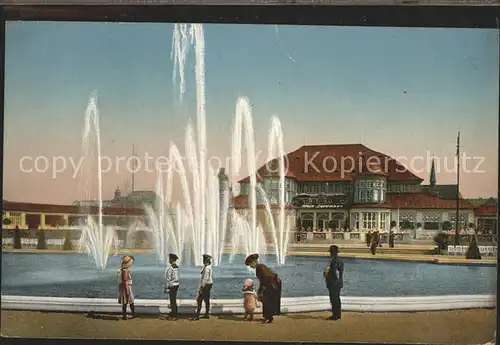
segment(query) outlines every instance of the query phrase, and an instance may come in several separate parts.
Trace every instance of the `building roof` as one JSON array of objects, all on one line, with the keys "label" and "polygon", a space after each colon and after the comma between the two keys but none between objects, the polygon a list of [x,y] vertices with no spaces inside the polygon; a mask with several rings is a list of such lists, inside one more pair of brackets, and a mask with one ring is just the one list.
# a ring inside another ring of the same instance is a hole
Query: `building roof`
[{"label": "building roof", "polygon": [[496,198],[491,197],[489,198],[472,198],[468,199],[469,201],[470,202],[476,206],[488,205],[492,205],[497,206],[498,204],[498,199]]},{"label": "building roof", "polygon": [[[236,209],[242,209],[249,208],[249,196],[245,195],[238,195],[232,199],[232,206]],[[276,204],[271,204],[269,208],[277,208],[280,206]],[[290,204],[288,204],[284,207],[289,208],[294,208],[294,206]],[[258,203],[257,208],[265,208],[265,205],[259,205]]]},{"label": "building roof", "polygon": [[[438,196],[425,193],[387,193],[386,198],[387,203],[393,207],[391,208],[410,209],[456,209],[456,200],[444,199]],[[465,199],[459,199],[459,209],[473,209],[475,206]]]},{"label": "building roof", "polygon": [[498,214],[498,209],[496,205],[490,205],[484,204],[474,209],[474,212],[476,216],[497,216]]},{"label": "building roof", "polygon": [[[35,203],[15,202],[7,201],[3,200],[3,211],[17,212],[50,213],[75,214],[98,214],[98,207],[81,207],[73,205],[64,205],[42,204]],[[107,207],[103,207],[103,214],[106,215],[137,215],[135,216],[145,215],[144,210],[139,208],[125,208]]]},{"label": "building roof", "polygon": [[[458,188],[456,184],[449,184],[445,185],[444,184],[440,185],[434,185],[433,187],[430,185],[422,185],[422,191],[428,194],[433,194],[441,198],[441,199],[452,200],[456,200],[457,196],[457,190]],[[460,199],[463,196],[459,193]]]},{"label": "building roof", "polygon": [[[386,202],[381,204],[356,204],[352,205],[352,208],[383,208],[398,209],[396,208],[405,209],[456,209],[456,200],[449,200],[440,198],[434,195],[430,195],[423,193],[388,193],[386,196]],[[238,195],[233,200],[233,204],[235,208],[248,208],[248,196],[244,195]],[[460,199],[459,204],[459,209],[468,209],[472,210],[474,207],[471,203],[464,199]],[[277,207],[277,205],[270,205],[273,207]],[[287,205],[287,207],[292,207],[291,205]]]},{"label": "building roof", "polygon": [[[414,174],[393,158],[382,153],[372,150],[361,144],[345,144],[341,145],[305,145],[292,152],[285,155],[285,161],[287,176],[302,182],[323,181],[334,181],[351,180],[356,176],[360,174],[374,174],[387,176],[388,180],[393,181],[417,181],[421,182],[424,180]],[[258,169],[257,174],[262,177],[268,174],[276,174],[277,169],[275,169],[278,159],[276,158],[268,162]],[[246,177],[238,182],[248,182],[250,177]]]}]

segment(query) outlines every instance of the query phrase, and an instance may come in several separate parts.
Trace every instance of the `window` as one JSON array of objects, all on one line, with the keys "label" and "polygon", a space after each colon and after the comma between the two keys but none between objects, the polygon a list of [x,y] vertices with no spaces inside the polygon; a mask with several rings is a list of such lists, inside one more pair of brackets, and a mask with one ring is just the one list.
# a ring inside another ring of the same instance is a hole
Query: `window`
[{"label": "window", "polygon": [[387,231],[389,228],[389,217],[390,217],[389,213],[381,213],[380,216],[380,226],[382,231]]},{"label": "window", "polygon": [[[460,213],[459,216],[459,222],[464,222],[468,220],[468,215],[465,213]],[[449,213],[449,221],[453,222],[456,221],[456,213]]]},{"label": "window", "polygon": [[357,212],[352,214],[353,224],[353,228],[355,229],[359,229],[360,227],[360,223],[359,212],[358,214]]},{"label": "window", "polygon": [[9,219],[11,220],[11,225],[21,225],[22,221],[22,217],[21,213],[15,212],[11,212],[10,215]]},{"label": "window", "polygon": [[360,190],[359,195],[359,201],[364,203],[371,202],[372,196],[372,191],[370,190]]},{"label": "window", "polygon": [[441,222],[441,218],[442,218],[440,213],[425,213],[423,216],[423,221],[426,222],[437,222],[437,223]]},{"label": "window", "polygon": [[424,222],[424,229],[427,230],[438,230],[439,228],[439,222]]},{"label": "window", "polygon": [[364,212],[363,215],[363,228],[366,230],[372,229],[376,229],[377,227],[377,213],[373,212]]},{"label": "window", "polygon": [[248,195],[248,184],[246,183],[241,183],[240,186],[240,194],[243,195]]}]

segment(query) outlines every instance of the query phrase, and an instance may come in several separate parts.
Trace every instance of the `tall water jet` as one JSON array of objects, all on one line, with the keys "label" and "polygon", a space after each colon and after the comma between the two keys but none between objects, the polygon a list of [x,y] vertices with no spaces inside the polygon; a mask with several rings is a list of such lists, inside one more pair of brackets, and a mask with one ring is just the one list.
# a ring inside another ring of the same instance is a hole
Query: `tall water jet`
[{"label": "tall water jet", "polygon": [[[179,85],[181,102],[185,89],[185,65],[191,44],[195,48],[195,71],[197,110],[196,133],[189,121],[185,131],[186,167],[175,144],[170,145],[170,162],[176,167],[167,171],[165,189],[159,194],[164,195],[163,202],[169,205],[173,202],[172,195],[173,176],[175,169],[180,179],[181,192],[183,197],[182,211],[177,212],[176,221],[177,242],[183,244],[181,249],[178,245],[177,251],[189,250],[196,265],[202,265],[202,254],[207,253],[212,255],[214,265],[220,264],[228,230],[231,231],[233,254],[242,243],[246,254],[254,252],[263,254],[266,249],[264,230],[257,218],[257,198],[256,155],[253,123],[250,102],[246,97],[238,97],[233,127],[231,151],[232,157],[231,175],[234,180],[240,172],[242,163],[242,137],[245,137],[247,168],[250,178],[249,208],[250,214],[250,222],[246,216],[231,210],[232,227],[228,229],[229,197],[229,183],[221,182],[221,178],[207,163],[207,145],[205,95],[205,75],[204,58],[205,42],[203,28],[201,24],[174,24],[171,57],[174,61],[174,69],[173,80],[175,84],[178,74],[180,80]],[[285,222],[284,165],[282,161],[280,168],[280,217],[277,231],[266,196],[266,210],[269,214],[275,251],[279,263],[284,263],[288,241]],[[273,119],[271,151],[277,146],[279,152],[283,152],[281,125]],[[158,231],[171,234],[174,230],[163,221],[153,222]],[[154,212],[150,211],[150,218],[164,218],[161,207]],[[178,241],[181,231],[183,235],[183,241]],[[187,184],[190,178],[191,185]]]},{"label": "tall water jet", "polygon": [[285,171],[287,168],[285,165],[285,154],[283,142],[283,134],[280,119],[273,115],[271,122],[271,129],[269,130],[268,149],[268,161],[272,160],[275,149],[277,149],[278,153],[279,193],[279,198],[278,202],[279,206],[278,231],[279,237],[279,241],[277,256],[278,254],[278,264],[284,264],[286,257],[290,233],[289,224],[285,224],[286,220],[285,205],[286,205],[285,192],[286,194],[285,185]]},{"label": "tall water jet", "polygon": [[[95,90],[91,95],[85,113],[85,117],[84,128],[82,138],[82,147],[83,167],[81,179],[83,186],[86,201],[92,199],[92,177],[97,175],[97,200],[98,204],[97,211],[97,222],[89,213],[83,223],[81,229],[81,235],[78,245],[78,250],[87,252],[93,262],[98,270],[104,270],[107,264],[108,256],[117,242],[114,228],[110,226],[104,226],[103,221],[102,173],[102,162],[99,120],[99,112],[97,104],[97,93]],[[96,169],[92,166],[94,153],[97,153],[96,161],[97,165]]]},{"label": "tall water jet", "polygon": [[239,97],[237,102],[234,122],[233,126],[232,143],[232,168],[231,170],[233,179],[240,174],[242,161],[242,132],[245,137],[245,147],[247,155],[247,170],[250,180],[250,186],[249,195],[251,218],[249,240],[249,245],[250,251],[258,252],[259,238],[259,232],[257,228],[257,200],[256,196],[257,176],[254,130],[251,107],[249,100],[245,97]]}]

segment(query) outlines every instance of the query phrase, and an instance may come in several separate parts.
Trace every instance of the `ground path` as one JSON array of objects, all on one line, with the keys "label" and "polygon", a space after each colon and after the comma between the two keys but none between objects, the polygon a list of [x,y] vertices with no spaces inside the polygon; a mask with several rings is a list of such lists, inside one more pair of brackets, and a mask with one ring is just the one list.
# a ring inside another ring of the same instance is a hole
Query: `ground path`
[{"label": "ground path", "polygon": [[496,320],[496,310],[486,309],[473,309],[437,312],[395,313],[344,313],[342,321],[328,321],[323,319],[328,316],[328,312],[301,313],[278,316],[273,324],[261,324],[257,321],[249,322],[243,321],[240,315],[232,316],[228,315],[214,316],[210,319],[195,322],[184,319],[173,321],[147,316],[125,321],[121,320],[115,315],[97,315],[93,317],[83,314],[48,313],[24,311],[1,311],[1,330],[3,336],[22,337],[59,338],[65,337],[80,338],[122,338],[155,339],[208,340],[225,340],[316,341],[398,343],[426,343],[483,344],[489,342],[493,337]]}]

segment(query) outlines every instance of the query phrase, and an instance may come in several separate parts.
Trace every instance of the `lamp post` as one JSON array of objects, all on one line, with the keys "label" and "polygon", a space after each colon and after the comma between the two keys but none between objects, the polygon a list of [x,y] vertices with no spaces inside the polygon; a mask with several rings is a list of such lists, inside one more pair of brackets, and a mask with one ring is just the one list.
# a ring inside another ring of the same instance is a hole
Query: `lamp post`
[{"label": "lamp post", "polygon": [[460,193],[459,189],[460,179],[460,131],[458,131],[457,140],[456,152],[457,160],[457,175],[456,179],[457,179],[456,201],[456,210],[455,231],[455,245],[459,245],[460,240],[459,235],[459,213]]}]

